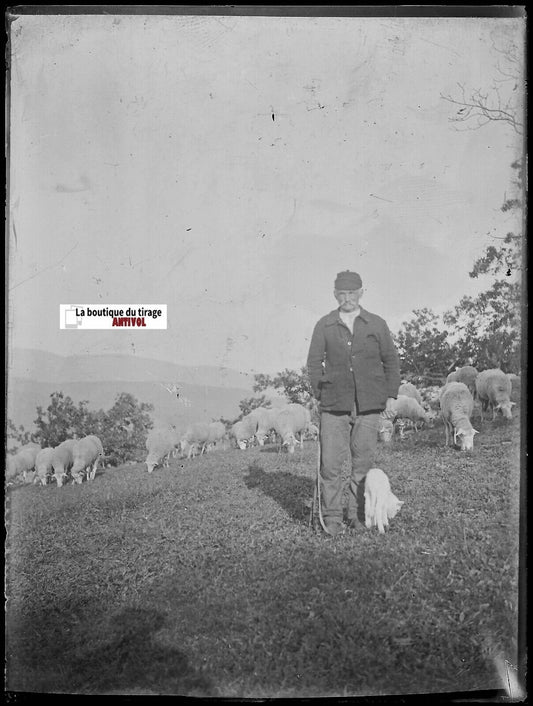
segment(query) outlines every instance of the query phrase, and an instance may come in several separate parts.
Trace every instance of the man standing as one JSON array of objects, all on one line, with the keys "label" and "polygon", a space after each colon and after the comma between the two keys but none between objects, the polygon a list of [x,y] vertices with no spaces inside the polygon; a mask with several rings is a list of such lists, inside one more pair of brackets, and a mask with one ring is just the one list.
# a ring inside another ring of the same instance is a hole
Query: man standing
[{"label": "man standing", "polygon": [[356,272],[344,271],[337,275],[334,286],[334,295],[340,307],[320,319],[313,330],[307,361],[311,385],[316,399],[320,402],[321,422],[320,426],[322,510],[326,530],[332,537],[343,531],[343,499],[342,464],[349,447],[351,454],[351,475],[348,496],[347,518],[349,526],[356,527],[358,522],[364,519],[364,477],[373,464],[377,445],[381,411],[390,417],[394,416],[390,407],[397,395],[400,382],[399,358],[386,322],[380,317],[365,310],[359,304],[363,291],[361,277]]}]

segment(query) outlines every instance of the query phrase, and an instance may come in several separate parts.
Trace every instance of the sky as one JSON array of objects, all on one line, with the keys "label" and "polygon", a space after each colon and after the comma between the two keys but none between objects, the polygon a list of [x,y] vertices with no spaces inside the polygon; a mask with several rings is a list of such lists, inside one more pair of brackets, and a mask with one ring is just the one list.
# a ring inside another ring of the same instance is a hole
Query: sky
[{"label": "sky", "polygon": [[[332,287],[337,272],[348,269],[360,272],[365,291],[361,305],[384,318],[394,334],[415,308],[429,307],[440,314],[487,284],[468,277],[475,259],[507,232],[520,228],[519,214],[499,210],[512,185],[511,163],[523,152],[522,138],[503,122],[466,130],[449,120],[458,110],[440,94],[458,95],[458,84],[474,88],[498,87],[503,95],[514,88],[496,69],[501,56],[495,49],[511,41],[523,48],[525,26],[522,18],[409,18],[105,15],[21,15],[10,27],[9,163],[8,348],[36,348],[63,355],[122,353],[192,365],[213,365],[249,373],[272,373],[304,366],[314,324],[336,306]],[[168,330],[59,330],[59,304],[167,304]]]}]

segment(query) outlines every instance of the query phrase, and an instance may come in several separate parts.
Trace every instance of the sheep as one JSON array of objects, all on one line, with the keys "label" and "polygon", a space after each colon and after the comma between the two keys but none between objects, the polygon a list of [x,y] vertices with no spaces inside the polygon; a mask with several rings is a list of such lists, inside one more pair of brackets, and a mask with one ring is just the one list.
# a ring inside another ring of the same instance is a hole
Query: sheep
[{"label": "sheep", "polygon": [[454,381],[459,382],[466,384],[475,400],[476,392],[475,381],[479,373],[477,369],[471,365],[467,365],[457,369],[456,368]]},{"label": "sheep", "polygon": [[383,470],[378,468],[371,468],[368,472],[365,477],[364,493],[365,525],[368,530],[377,525],[380,534],[384,534],[389,524],[389,520],[394,518],[405,502],[400,500],[392,493],[389,479]]},{"label": "sheep", "polygon": [[411,383],[407,382],[401,384],[398,390],[398,395],[404,395],[412,398],[416,400],[420,406],[423,406],[422,396],[417,388]]},{"label": "sheep", "polygon": [[6,462],[7,468],[6,479],[10,480],[21,474],[25,482],[28,480],[28,474],[34,470],[36,457],[41,449],[40,445],[32,442],[19,448],[14,455],[8,456]]},{"label": "sheep", "polygon": [[226,430],[224,424],[218,420],[214,422],[210,422],[208,426],[208,439],[201,445],[200,454],[207,453],[213,450],[226,436]]},{"label": "sheep", "polygon": [[204,445],[206,452],[209,446],[214,445],[223,440],[226,435],[226,431],[225,427],[223,423],[219,421],[214,421],[209,424],[208,438]]},{"label": "sheep", "polygon": [[234,437],[238,446],[241,450],[245,450],[257,431],[257,427],[258,423],[257,418],[249,414],[244,417],[239,421],[233,424],[231,431],[232,436]]},{"label": "sheep", "polygon": [[319,428],[314,424],[312,423],[311,422],[306,430],[306,437],[316,441],[319,439]]},{"label": "sheep", "polygon": [[274,429],[280,437],[282,446],[287,446],[288,453],[294,453],[295,447],[298,442],[296,434],[300,433],[300,445],[303,446],[303,434],[311,423],[310,412],[307,408],[299,404],[289,404],[278,412],[275,418],[274,425]]},{"label": "sheep", "polygon": [[94,435],[89,435],[78,440],[73,450],[73,464],[71,470],[71,474],[74,481],[80,485],[83,481],[83,473],[86,473],[87,480],[94,480],[99,460],[104,456],[104,452],[102,444],[99,438]]},{"label": "sheep", "polygon": [[416,423],[419,421],[428,422],[428,416],[425,409],[413,398],[405,395],[398,395],[398,397],[392,401],[391,410],[394,413],[395,419],[408,419],[414,422],[416,431]]},{"label": "sheep", "polygon": [[446,384],[450,382],[456,382],[457,380],[457,373],[459,369],[457,367],[457,369],[449,374],[448,375],[446,379]]},{"label": "sheep", "polygon": [[431,385],[420,389],[420,393],[422,398],[422,406],[427,410],[433,409],[437,411],[440,409],[439,404],[439,400],[440,394],[442,387],[435,385]]},{"label": "sheep", "polygon": [[475,381],[477,397],[481,403],[481,418],[483,421],[483,413],[490,407],[492,408],[494,421],[497,411],[500,411],[505,419],[512,419],[512,407],[516,404],[510,401],[512,389],[512,383],[508,376],[499,369],[488,369],[479,373]]},{"label": "sheep", "polygon": [[62,487],[65,480],[68,476],[68,471],[70,471],[74,461],[73,451],[78,440],[70,439],[64,441],[54,448],[52,456],[53,477],[55,478],[58,487]]},{"label": "sheep", "polygon": [[187,429],[181,441],[181,450],[182,454],[186,454],[189,459],[196,454],[194,452],[194,444],[197,444],[201,454],[205,452],[209,443],[214,443],[215,439],[219,440],[223,438],[226,432],[224,425],[220,422],[193,422]]},{"label": "sheep", "polygon": [[472,451],[473,447],[474,435],[479,432],[472,427],[470,420],[474,405],[474,400],[472,395],[466,384],[452,381],[444,386],[440,399],[441,414],[445,424],[445,446],[448,446],[453,434],[453,444],[457,444],[458,438],[460,443],[461,451]]},{"label": "sheep", "polygon": [[521,395],[521,379],[519,375],[512,373],[508,373],[507,376],[511,382],[511,401],[515,402],[515,404],[519,404]]},{"label": "sheep", "polygon": [[146,462],[148,473],[152,473],[155,467],[161,464],[168,465],[168,461],[173,451],[180,443],[178,435],[174,428],[156,428],[149,431],[145,444],[148,451]]},{"label": "sheep", "polygon": [[201,450],[200,445],[196,442],[192,442],[188,447],[188,459],[195,458],[197,455],[201,454]]},{"label": "sheep", "polygon": [[272,408],[259,407],[251,411],[249,417],[257,419],[257,428],[255,432],[255,436],[260,447],[263,446],[267,437],[274,426],[274,421],[276,414],[276,410]]},{"label": "sheep", "polygon": [[54,450],[51,446],[46,448],[41,449],[37,455],[35,462],[36,475],[34,479],[34,484],[39,484],[46,485],[53,472],[52,459]]},{"label": "sheep", "polygon": [[428,427],[433,428],[439,413],[437,410],[430,407],[430,408],[426,410],[427,421]]},{"label": "sheep", "polygon": [[394,426],[393,421],[382,416],[380,418],[380,427],[378,430],[378,438],[386,443],[390,443],[392,441],[394,432]]}]

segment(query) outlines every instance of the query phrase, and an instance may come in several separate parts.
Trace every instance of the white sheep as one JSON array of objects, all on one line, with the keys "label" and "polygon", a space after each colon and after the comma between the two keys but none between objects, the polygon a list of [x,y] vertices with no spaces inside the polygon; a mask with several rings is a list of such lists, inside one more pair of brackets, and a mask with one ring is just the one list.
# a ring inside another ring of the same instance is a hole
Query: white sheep
[{"label": "white sheep", "polygon": [[389,443],[392,441],[394,432],[394,425],[392,420],[386,418],[381,415],[380,418],[380,427],[378,430],[378,438],[384,442]]},{"label": "white sheep", "polygon": [[58,487],[62,487],[65,480],[68,476],[68,473],[72,467],[74,460],[73,453],[77,440],[72,439],[68,439],[59,444],[54,450],[52,457],[53,477],[55,478]]},{"label": "white sheep", "polygon": [[398,395],[398,397],[392,401],[390,409],[393,413],[395,419],[407,419],[413,422],[416,430],[416,423],[420,421],[424,422],[428,422],[428,416],[425,409],[413,398],[405,395]]},{"label": "white sheep", "polygon": [[255,433],[258,445],[263,446],[270,432],[274,427],[274,421],[276,414],[276,410],[273,408],[259,407],[251,411],[249,417],[257,419],[257,427]]},{"label": "white sheep", "polygon": [[200,454],[204,453],[207,449],[208,444],[215,443],[215,440],[221,440],[225,435],[225,429],[222,422],[195,422],[190,424],[181,440],[181,450],[183,455],[187,454],[188,459],[196,455],[194,445],[197,445],[200,450]]},{"label": "white sheep", "polygon": [[474,405],[474,400],[472,395],[468,388],[464,383],[451,381],[444,386],[440,399],[441,414],[445,425],[445,444],[447,447],[453,437],[453,446],[459,442],[462,451],[469,451],[473,450],[474,435],[479,432],[473,428],[470,420]]},{"label": "white sheep", "polygon": [[36,457],[35,464],[36,475],[34,479],[34,484],[39,484],[46,485],[53,472],[52,460],[54,449],[50,446],[39,451]]},{"label": "white sheep", "polygon": [[225,427],[223,423],[219,421],[209,422],[208,433],[208,438],[204,445],[203,451],[206,451],[216,445],[224,439],[226,435],[226,431]]},{"label": "white sheep", "polygon": [[306,430],[306,437],[316,441],[319,439],[319,427],[312,423],[311,422]]},{"label": "white sheep", "polygon": [[245,450],[253,438],[257,430],[258,423],[257,418],[249,414],[233,424],[231,431],[232,436],[234,437],[238,446],[241,450]]},{"label": "white sheep", "polygon": [[365,510],[365,526],[369,529],[376,525],[380,534],[384,534],[389,525],[389,521],[395,517],[405,502],[400,500],[392,493],[389,479],[383,470],[378,468],[371,468],[365,476],[364,494],[365,502],[364,506]]},{"label": "white sheep", "polygon": [[436,385],[429,386],[420,388],[420,392],[422,399],[422,406],[427,410],[433,409],[437,411],[440,409],[439,402],[440,393],[442,388]]},{"label": "white sheep", "polygon": [[7,457],[6,462],[6,479],[10,480],[21,474],[25,482],[28,480],[28,474],[32,472],[35,466],[35,460],[41,448],[39,444],[32,442],[19,447],[15,454]]},{"label": "white sheep", "polygon": [[476,394],[476,390],[475,381],[479,373],[477,369],[471,365],[467,365],[460,368],[456,369],[455,373],[455,377],[454,381],[459,382],[466,384],[468,388],[475,399]]},{"label": "white sheep", "polygon": [[475,381],[477,397],[481,403],[481,418],[483,421],[483,413],[490,407],[492,408],[494,421],[497,411],[501,412],[504,418],[508,419],[512,419],[512,407],[516,404],[510,400],[512,389],[512,383],[508,376],[500,369],[488,369],[479,373]]},{"label": "white sheep", "polygon": [[148,434],[146,441],[146,446],[148,454],[145,462],[147,466],[148,473],[152,473],[155,467],[161,464],[168,465],[170,456],[180,443],[179,437],[175,429],[166,427],[152,429]]},{"label": "white sheep", "polygon": [[74,481],[80,485],[83,481],[83,474],[86,473],[87,480],[94,480],[98,466],[99,460],[104,457],[104,452],[102,444],[99,438],[95,435],[89,435],[78,440],[73,449],[73,464],[71,470],[71,474]]},{"label": "white sheep", "polygon": [[398,390],[398,395],[402,395],[410,397],[416,400],[420,406],[423,406],[423,402],[422,397],[418,389],[411,383],[407,382],[401,384]]},{"label": "white sheep", "polygon": [[194,458],[199,455],[201,454],[201,449],[200,444],[196,442],[192,442],[188,447],[187,451],[187,455],[188,459]]},{"label": "white sheep", "polygon": [[[302,405],[294,403],[288,405],[280,410],[277,414],[274,421],[274,428],[276,432],[280,437],[282,446],[286,446],[289,453],[293,453],[298,442],[303,448],[303,435],[311,423],[310,411]],[[296,434],[300,434],[300,440],[297,439]]]},{"label": "white sheep", "polygon": [[511,400],[518,404],[520,399],[521,393],[521,379],[520,375],[512,373],[508,373],[507,376],[511,382]]}]

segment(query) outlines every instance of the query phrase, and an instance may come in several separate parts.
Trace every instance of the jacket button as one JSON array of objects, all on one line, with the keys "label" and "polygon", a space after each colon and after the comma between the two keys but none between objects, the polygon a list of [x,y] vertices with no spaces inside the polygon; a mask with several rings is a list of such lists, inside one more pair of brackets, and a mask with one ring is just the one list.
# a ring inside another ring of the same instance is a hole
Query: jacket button
[{"label": "jacket button", "polygon": [[351,345],[351,341],[348,341],[348,345],[350,346]]},{"label": "jacket button", "polygon": [[349,368],[350,372],[353,372],[353,370],[350,366],[350,370]]}]

